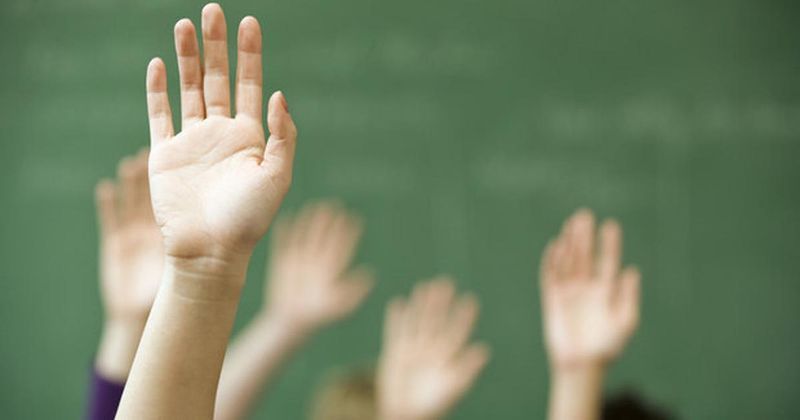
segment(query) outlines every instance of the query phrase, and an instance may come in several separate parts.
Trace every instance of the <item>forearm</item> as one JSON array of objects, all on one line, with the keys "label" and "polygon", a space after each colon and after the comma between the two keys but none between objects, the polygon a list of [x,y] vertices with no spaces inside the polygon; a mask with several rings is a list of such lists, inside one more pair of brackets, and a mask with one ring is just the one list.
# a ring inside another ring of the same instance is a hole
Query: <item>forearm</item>
[{"label": "forearm", "polygon": [[214,262],[202,261],[178,264],[171,260],[166,266],[162,283],[141,340],[118,412],[118,418],[127,419],[182,418],[209,419],[213,417],[214,398],[227,342],[232,326],[247,265],[247,258],[236,263],[217,266]]},{"label": "forearm", "polygon": [[306,330],[294,328],[289,324],[267,314],[260,314],[243,330],[231,346],[225,359],[220,379],[215,410],[215,420],[236,420],[245,418],[250,412],[261,393],[276,377],[280,369],[295,351],[307,341],[311,334]]},{"label": "forearm", "polygon": [[97,373],[105,379],[116,382],[123,383],[127,380],[139,342],[143,332],[146,319],[138,319],[126,320],[106,319],[94,364]]},{"label": "forearm", "polygon": [[596,420],[600,418],[603,379],[605,375],[605,368],[600,364],[594,365],[562,367],[556,367],[552,369],[548,420]]}]

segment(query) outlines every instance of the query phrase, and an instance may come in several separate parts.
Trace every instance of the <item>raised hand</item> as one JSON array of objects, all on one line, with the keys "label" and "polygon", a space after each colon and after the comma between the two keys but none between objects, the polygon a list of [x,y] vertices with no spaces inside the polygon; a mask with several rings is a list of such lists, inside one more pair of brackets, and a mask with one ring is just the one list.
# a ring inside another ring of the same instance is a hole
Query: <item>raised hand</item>
[{"label": "raised hand", "polygon": [[202,13],[203,71],[194,26],[187,18],[175,25],[175,42],[180,70],[182,131],[175,136],[167,92],[165,67],[160,59],[153,59],[148,66],[146,83],[151,142],[149,165],[151,195],[155,217],[164,239],[165,265],[161,285],[145,329],[117,414],[119,419],[213,418],[215,397],[221,367],[252,250],[267,229],[290,185],[296,133],[285,99],[279,91],[268,102],[267,121],[270,137],[266,143],[262,118],[262,76],[261,31],[255,17],[245,17],[239,26],[235,116],[231,117],[225,18],[219,4],[205,6]]},{"label": "raised hand", "polygon": [[478,314],[478,303],[472,295],[456,297],[453,282],[447,278],[439,278],[416,286],[410,300],[396,299],[388,306],[385,320],[383,345],[378,367],[377,387],[380,418],[386,420],[427,420],[443,418],[470,388],[489,358],[489,350],[485,345],[468,342]]},{"label": "raised hand", "polygon": [[325,202],[307,207],[296,217],[278,222],[273,238],[265,300],[264,314],[287,324],[294,330],[311,331],[346,317],[357,308],[369,292],[373,283],[372,277],[365,268],[348,269],[355,252],[362,230],[359,220],[335,204]]},{"label": "raised hand", "polygon": [[171,112],[168,101],[165,66],[160,59],[151,60],[147,73],[147,92],[151,139],[150,176],[155,217],[163,233],[167,255],[176,258],[227,258],[231,255],[248,254],[266,231],[291,182],[296,131],[283,94],[277,91],[269,100],[267,121],[270,137],[266,143],[262,113],[262,52],[261,29],[255,17],[245,17],[239,26],[235,116],[231,116],[225,17],[220,7],[212,2],[202,10],[202,30],[204,64],[201,71],[200,54],[193,23],[185,18],[175,25],[175,43],[180,71],[182,131],[174,136]]},{"label": "raised hand", "polygon": [[279,369],[294,352],[321,328],[349,315],[361,304],[373,285],[371,274],[363,268],[349,269],[361,234],[361,225],[355,217],[336,204],[324,202],[319,204],[307,206],[297,217],[284,219],[278,222],[274,231],[263,308],[232,344],[226,357],[220,381],[215,418],[221,420],[245,418],[264,388],[276,377]]},{"label": "raised hand", "polygon": [[620,272],[622,240],[620,227],[615,221],[606,221],[600,228],[598,244],[595,252],[595,218],[589,210],[578,210],[565,224],[558,238],[550,242],[543,254],[540,277],[545,340],[551,367],[551,385],[548,418],[552,420],[594,420],[599,418],[603,383],[607,364],[620,355],[625,345],[637,326],[639,315],[639,287],[640,275],[636,269],[628,268]]},{"label": "raised hand", "polygon": [[548,352],[552,365],[563,366],[587,364],[605,364],[618,356],[638,325],[639,313],[639,288],[640,276],[636,268],[627,268],[620,273],[622,240],[620,226],[615,221],[607,221],[600,227],[598,248],[595,253],[595,218],[589,210],[579,210],[565,224],[558,238],[551,242],[544,253],[541,265],[541,279],[544,325]]},{"label": "raised hand", "polygon": [[96,362],[97,370],[108,379],[123,381],[127,376],[145,323],[160,283],[164,259],[161,234],[153,216],[148,185],[147,164],[148,155],[147,150],[143,150],[135,156],[126,157],[118,165],[118,181],[104,180],[96,186],[96,201],[100,231],[100,286],[105,315],[104,331]]}]

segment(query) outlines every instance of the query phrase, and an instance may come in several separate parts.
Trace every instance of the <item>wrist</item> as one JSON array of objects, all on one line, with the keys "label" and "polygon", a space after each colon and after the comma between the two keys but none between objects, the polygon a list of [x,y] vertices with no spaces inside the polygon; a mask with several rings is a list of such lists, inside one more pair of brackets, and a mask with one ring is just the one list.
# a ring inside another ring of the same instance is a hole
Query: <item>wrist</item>
[{"label": "wrist", "polygon": [[588,358],[586,359],[555,360],[550,362],[550,369],[553,374],[574,375],[596,373],[604,373],[608,364],[607,360]]},{"label": "wrist", "polygon": [[573,390],[586,390],[601,389],[606,373],[606,364],[598,362],[575,363],[551,366],[551,386],[555,388],[567,388]]},{"label": "wrist", "polygon": [[250,254],[239,254],[227,253],[221,254],[204,256],[182,257],[166,255],[164,269],[162,287],[183,298],[194,300],[215,301],[238,301],[245,280]]}]

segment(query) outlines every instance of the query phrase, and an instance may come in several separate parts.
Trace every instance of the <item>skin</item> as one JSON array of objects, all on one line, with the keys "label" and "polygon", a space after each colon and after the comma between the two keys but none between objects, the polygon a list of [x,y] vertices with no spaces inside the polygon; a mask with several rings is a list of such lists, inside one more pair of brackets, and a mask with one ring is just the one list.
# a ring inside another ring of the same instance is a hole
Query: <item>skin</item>
[{"label": "skin", "polygon": [[383,346],[378,365],[377,384],[379,418],[383,420],[424,420],[441,419],[455,406],[471,387],[489,359],[489,352],[486,344],[470,343],[470,336],[478,315],[478,303],[474,296],[466,294],[457,297],[453,281],[445,277],[441,277],[415,287],[410,299],[396,299],[388,306],[385,320]]},{"label": "skin", "polygon": [[107,379],[122,383],[127,379],[146,320],[157,291],[163,267],[164,254],[160,230],[155,222],[151,206],[147,172],[148,151],[143,149],[137,155],[125,158],[119,163],[117,181],[103,180],[96,187],[96,202],[100,235],[100,288],[105,321],[95,363],[97,372]]},{"label": "skin", "polygon": [[638,270],[629,266],[620,272],[622,249],[622,233],[619,224],[611,219],[603,223],[596,238],[595,218],[589,210],[581,209],[568,219],[558,237],[549,243],[543,255],[540,276],[545,339],[551,370],[550,420],[578,420],[599,419],[603,381],[608,365],[620,355],[638,325],[640,277]]},{"label": "skin", "polygon": [[291,355],[321,329],[345,318],[354,312],[365,299],[372,287],[373,278],[365,268],[349,269],[362,231],[358,220],[335,203],[323,202],[303,209],[297,217],[283,219],[276,224],[272,242],[268,274],[265,278],[264,306],[231,346],[225,361],[220,382],[215,418],[219,420],[246,418],[264,389],[275,377],[279,369]]},{"label": "skin", "polygon": [[152,59],[147,70],[147,102],[151,139],[149,166],[150,189],[155,218],[163,237],[165,262],[160,287],[141,340],[117,415],[119,419],[212,418],[219,375],[250,257],[256,243],[266,232],[290,185],[296,133],[284,96],[279,92],[274,93],[268,102],[267,121],[270,136],[266,143],[262,117],[262,79],[261,30],[255,18],[245,17],[239,25],[235,115],[231,117],[225,18],[219,5],[211,3],[202,11],[203,63],[202,69],[194,26],[186,18],[175,25],[175,41],[180,72],[182,131],[175,136],[167,91],[165,65],[160,59]]}]

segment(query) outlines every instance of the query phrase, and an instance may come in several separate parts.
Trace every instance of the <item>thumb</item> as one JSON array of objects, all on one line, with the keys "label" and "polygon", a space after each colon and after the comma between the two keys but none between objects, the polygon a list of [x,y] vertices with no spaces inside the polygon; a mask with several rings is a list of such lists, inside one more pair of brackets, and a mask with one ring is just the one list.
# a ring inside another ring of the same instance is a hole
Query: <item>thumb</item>
[{"label": "thumb", "polygon": [[117,194],[116,187],[112,181],[105,179],[97,184],[95,191],[95,197],[101,237],[111,233],[117,228],[118,224],[117,210],[116,206]]}]

